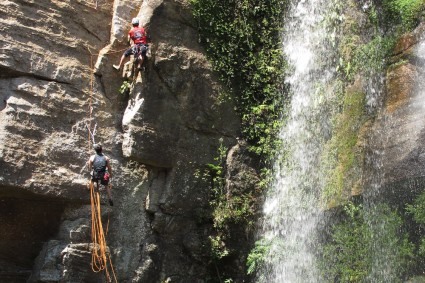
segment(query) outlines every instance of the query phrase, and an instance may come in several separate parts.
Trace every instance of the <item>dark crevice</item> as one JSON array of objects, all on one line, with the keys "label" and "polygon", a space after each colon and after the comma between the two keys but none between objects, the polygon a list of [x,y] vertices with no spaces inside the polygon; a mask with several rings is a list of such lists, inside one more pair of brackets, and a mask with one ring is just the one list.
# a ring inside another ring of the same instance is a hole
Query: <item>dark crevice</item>
[{"label": "dark crevice", "polygon": [[105,85],[103,81],[103,78],[100,76],[95,75],[95,78],[99,86],[100,90],[100,91],[103,95],[103,96],[109,100],[109,102],[112,102],[112,99],[105,94],[107,93],[106,90]]},{"label": "dark crevice", "polygon": [[168,91],[168,92],[172,94],[173,93],[175,93],[172,90],[171,86],[169,86],[164,77],[164,76],[161,75],[162,73],[160,69],[161,68],[156,65],[154,65],[155,74],[156,73],[158,78]]},{"label": "dark crevice", "polygon": [[0,232],[0,282],[25,282],[25,278],[29,277],[35,259],[42,248],[43,244],[57,233],[60,223],[61,217],[65,207],[64,203],[51,198],[41,197],[17,188],[0,187],[0,224],[2,228]]},{"label": "dark crevice", "polygon": [[4,97],[0,97],[0,111],[4,110],[5,109],[7,105],[7,101],[8,97],[2,98]]},{"label": "dark crevice", "polygon": [[100,41],[102,42],[102,40],[97,34],[93,32],[84,25],[84,24],[77,21],[74,21],[74,23],[75,23],[85,30],[86,32],[96,38]]},{"label": "dark crevice", "polygon": [[32,73],[21,72],[5,66],[0,66],[0,79],[11,79],[21,77],[28,77],[33,78],[44,81],[55,82],[61,84],[71,85],[71,83],[64,81],[62,81],[43,76]]}]

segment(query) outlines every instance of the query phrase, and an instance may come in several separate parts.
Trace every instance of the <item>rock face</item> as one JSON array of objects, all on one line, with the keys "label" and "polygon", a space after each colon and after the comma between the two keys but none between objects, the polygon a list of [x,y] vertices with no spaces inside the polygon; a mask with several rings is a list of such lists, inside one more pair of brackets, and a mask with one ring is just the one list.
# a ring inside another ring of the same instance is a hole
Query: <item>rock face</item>
[{"label": "rock face", "polygon": [[[236,144],[239,128],[239,120],[230,102],[223,103],[220,99],[221,89],[198,42],[196,26],[187,2],[167,0],[137,1],[122,0],[108,1],[11,0],[0,2],[0,43],[2,47],[0,58],[0,202],[2,228],[0,235],[0,282],[103,282],[103,274],[92,272],[90,264],[90,199],[86,186],[89,176],[84,164],[90,155],[93,140],[88,133],[88,127],[94,134],[94,141],[102,143],[105,153],[112,159],[114,207],[103,206],[104,222],[109,221],[107,240],[119,282],[203,282],[208,275],[205,246],[211,224],[200,216],[209,210],[209,184],[197,178],[196,171],[204,165],[213,162],[220,144],[228,148]],[[137,15],[151,34],[152,42],[141,82],[136,83],[129,94],[122,95],[118,90],[124,80],[112,68],[127,46],[126,40],[130,19]]]},{"label": "rock face", "polygon": [[373,164],[368,164],[376,170],[369,171],[373,176],[366,176],[368,185],[378,185],[384,188],[381,192],[385,194],[390,200],[392,196],[399,199],[400,197],[408,199],[422,190],[423,172],[425,161],[425,155],[423,145],[425,141],[425,106],[423,102],[425,98],[424,84],[422,78],[425,73],[425,43],[423,36],[425,26],[421,25],[413,33],[402,36],[396,46],[392,60],[393,64],[388,68],[386,76],[386,92],[382,108],[379,112],[370,130],[369,137],[369,145],[370,155],[374,156]]}]

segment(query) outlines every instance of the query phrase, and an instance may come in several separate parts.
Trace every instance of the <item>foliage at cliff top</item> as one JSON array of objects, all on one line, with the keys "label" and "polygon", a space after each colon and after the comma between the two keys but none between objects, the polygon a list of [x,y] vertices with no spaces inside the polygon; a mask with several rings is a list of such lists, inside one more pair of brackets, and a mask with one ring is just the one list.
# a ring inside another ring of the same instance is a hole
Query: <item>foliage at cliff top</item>
[{"label": "foliage at cliff top", "polygon": [[233,92],[239,112],[242,118],[244,136],[253,146],[253,150],[263,157],[270,157],[274,155],[278,141],[275,137],[279,131],[284,99],[282,82],[285,68],[285,62],[282,52],[280,34],[282,30],[283,13],[288,1],[276,0],[191,0],[194,13],[198,23],[202,43],[206,46],[208,55],[222,82]]}]

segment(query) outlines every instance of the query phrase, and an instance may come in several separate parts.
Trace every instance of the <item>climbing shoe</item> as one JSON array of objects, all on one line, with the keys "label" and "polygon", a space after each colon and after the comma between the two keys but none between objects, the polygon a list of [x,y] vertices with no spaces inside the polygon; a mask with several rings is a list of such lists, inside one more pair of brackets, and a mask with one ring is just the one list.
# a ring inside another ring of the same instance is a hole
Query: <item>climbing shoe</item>
[{"label": "climbing shoe", "polygon": [[120,66],[118,65],[113,65],[113,68],[118,71],[120,70]]},{"label": "climbing shoe", "polygon": [[110,206],[113,206],[113,202],[110,198],[109,201]]}]

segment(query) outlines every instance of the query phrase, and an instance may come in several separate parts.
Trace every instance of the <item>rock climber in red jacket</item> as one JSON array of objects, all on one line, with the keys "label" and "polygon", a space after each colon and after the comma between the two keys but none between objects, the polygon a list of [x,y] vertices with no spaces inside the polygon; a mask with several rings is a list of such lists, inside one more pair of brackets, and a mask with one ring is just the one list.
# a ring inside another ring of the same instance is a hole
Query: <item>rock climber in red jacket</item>
[{"label": "rock climber in red jacket", "polygon": [[133,18],[132,21],[133,28],[129,32],[128,36],[131,40],[131,47],[125,51],[120,60],[119,65],[113,65],[114,69],[120,70],[123,62],[125,58],[131,55],[140,54],[139,60],[140,60],[139,64],[139,68],[141,68],[144,60],[146,56],[146,54],[148,47],[148,36],[146,31],[143,27],[139,27],[139,18]]}]

